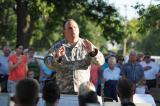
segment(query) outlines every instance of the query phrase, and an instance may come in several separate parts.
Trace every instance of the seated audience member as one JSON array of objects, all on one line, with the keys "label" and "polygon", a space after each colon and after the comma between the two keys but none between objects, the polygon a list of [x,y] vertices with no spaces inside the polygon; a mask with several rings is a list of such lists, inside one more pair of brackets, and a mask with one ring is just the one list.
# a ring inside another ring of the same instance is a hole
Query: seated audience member
[{"label": "seated audience member", "polygon": [[120,99],[121,103],[122,106],[135,106],[134,102],[133,104],[133,99],[134,89],[133,84],[129,81],[125,79],[122,79],[121,81],[120,79],[117,85],[117,93]]},{"label": "seated audience member", "polygon": [[16,86],[16,90],[15,99],[16,106],[36,106],[38,101],[39,89],[40,91],[39,85],[37,81],[33,79],[22,79],[24,80],[20,80]]},{"label": "seated audience member", "polygon": [[50,81],[45,84],[42,93],[43,91],[43,98],[45,101],[45,106],[57,106],[60,98],[60,90],[58,86],[55,82],[51,81]]},{"label": "seated audience member", "polygon": [[87,81],[89,82],[85,82],[80,85],[79,90],[78,98],[79,102],[79,106],[87,106],[87,104],[95,104],[99,105],[98,99],[97,95],[95,91],[96,91],[94,86],[91,82]]}]

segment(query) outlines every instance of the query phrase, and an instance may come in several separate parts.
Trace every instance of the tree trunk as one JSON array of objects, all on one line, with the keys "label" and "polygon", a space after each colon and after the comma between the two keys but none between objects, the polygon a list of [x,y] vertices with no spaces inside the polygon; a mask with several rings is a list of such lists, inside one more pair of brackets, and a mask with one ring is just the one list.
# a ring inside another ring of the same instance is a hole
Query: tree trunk
[{"label": "tree trunk", "polygon": [[23,48],[27,48],[29,45],[29,43],[33,29],[34,23],[33,25],[33,20],[30,19],[30,20],[27,19],[29,15],[27,9],[27,2],[28,4],[27,0],[26,1],[24,0],[16,0],[17,6],[17,12],[16,10],[17,17],[17,39],[16,44],[21,44],[25,47]]}]

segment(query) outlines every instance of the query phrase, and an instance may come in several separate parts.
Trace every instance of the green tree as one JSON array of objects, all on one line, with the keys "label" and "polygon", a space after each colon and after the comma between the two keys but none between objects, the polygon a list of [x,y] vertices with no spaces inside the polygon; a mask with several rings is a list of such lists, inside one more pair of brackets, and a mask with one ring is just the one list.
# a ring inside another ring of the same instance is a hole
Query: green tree
[{"label": "green tree", "polygon": [[144,5],[140,4],[138,4],[135,6],[135,10],[136,8],[139,15],[140,15],[139,20],[139,27],[138,31],[141,33],[146,34],[153,30],[158,30],[160,27],[160,10],[159,12],[160,8],[160,4],[156,5],[151,5],[146,9],[145,10]]},{"label": "green tree", "polygon": [[119,43],[123,41],[122,40],[125,34],[124,31],[124,23],[123,25],[124,20],[123,19],[119,14],[116,9],[112,6],[107,4],[104,0],[91,0],[93,1],[87,4],[85,13],[92,21],[96,21],[98,25],[100,25],[101,26],[103,30],[103,34],[104,38],[106,38],[108,40],[115,41]]},{"label": "green tree", "polygon": [[[56,35],[52,35],[55,36],[57,35],[58,32],[61,36],[62,33],[60,33],[63,29],[58,26],[62,26],[65,20],[69,18],[73,18],[77,21],[79,25],[81,30],[81,34],[86,38],[88,38],[92,41],[96,39],[93,38],[97,38],[95,34],[97,33],[93,33],[93,35],[90,34],[90,31],[94,32],[92,28],[95,27],[99,26],[99,29],[101,30],[96,30],[98,35],[101,35],[97,37],[101,40],[100,36],[103,39],[116,41],[119,42],[123,39],[124,33],[123,27],[124,28],[122,19],[115,8],[107,4],[108,3],[102,0],[92,0],[88,1],[84,0],[70,0],[70,3],[66,3],[69,1],[63,0],[59,1],[54,1],[55,10],[53,15],[52,13],[50,17],[51,19],[56,21],[52,21],[46,24],[50,27],[46,28],[49,30],[54,30],[52,31],[56,33]],[[88,23],[91,23],[89,27]],[[102,46],[102,41],[101,44]]]},{"label": "green tree", "polygon": [[18,25],[14,22],[16,22],[16,16],[13,9],[11,8],[7,8],[9,7],[13,7],[15,6],[11,4],[9,0],[8,1],[0,0],[0,12],[1,10],[0,15],[0,43],[1,45],[5,45],[6,43],[8,44],[10,43],[11,45],[15,44],[16,40],[15,42],[16,29],[16,25]]},{"label": "green tree", "polygon": [[139,47],[138,45],[138,50],[140,50],[144,53],[150,55],[160,55],[160,50],[159,52],[160,48],[160,41],[159,43],[160,39],[160,36],[159,38],[160,32],[160,30],[155,30],[157,31],[153,31],[147,35],[147,36],[143,38],[141,42],[138,43]]},{"label": "green tree", "polygon": [[126,31],[127,35],[127,38],[126,36],[127,40],[127,51],[130,51],[128,50],[135,48],[133,49],[137,48],[134,46],[136,46],[138,42],[140,42],[142,38],[139,32],[138,31],[139,27],[139,23],[138,19],[134,18],[132,20],[128,21],[127,26],[126,30],[127,28],[127,33]]},{"label": "green tree", "polygon": [[[8,22],[9,18],[11,23],[7,26],[7,29],[11,29],[9,33],[11,33],[12,37],[13,41],[12,39],[13,44],[17,43],[21,43],[22,44],[26,47],[31,46],[33,46],[37,48],[48,48],[55,42],[63,37],[63,27],[62,27],[65,20],[69,18],[74,18],[78,23],[80,27],[81,33],[85,39],[86,37],[100,47],[105,45],[105,41],[107,40],[111,40],[119,42],[121,42],[122,39],[124,35],[123,30],[123,24],[120,16],[115,8],[109,5],[105,1],[101,0],[66,0],[38,0],[34,1],[26,0],[1,0],[0,2],[0,6],[3,11],[9,10],[7,11],[12,13],[10,14],[12,15],[7,15],[7,13],[3,12],[7,18],[5,18]],[[9,36],[8,31],[5,31],[4,38],[9,38],[5,40],[7,40],[11,39]],[[2,24],[0,24],[0,27],[4,28]],[[4,19],[2,17],[0,21]],[[11,19],[8,17],[12,17]]]},{"label": "green tree", "polygon": [[160,38],[160,10],[159,12],[160,8],[160,4],[156,5],[151,5],[146,9],[144,9],[143,5],[138,4],[135,8],[137,9],[140,16],[139,21],[139,27],[138,31],[141,36],[142,39],[141,39],[137,45],[138,50],[140,50],[145,53],[147,54],[154,55],[160,55],[160,52],[158,51],[160,46],[159,40]]},{"label": "green tree", "polygon": [[[53,3],[42,0],[31,1],[27,0],[1,0],[0,3],[1,8],[6,17],[7,18],[3,17],[2,21],[3,20],[9,21],[10,16],[11,17],[14,19],[10,20],[11,21],[12,21],[7,27],[7,29],[13,29],[6,32],[5,32],[4,36],[6,36],[5,38],[9,37],[9,34],[7,33],[12,33],[13,34],[12,37],[14,40],[15,43],[15,39],[17,44],[21,44],[25,47],[28,47],[29,45],[30,39],[31,41],[32,34],[35,29],[37,21],[41,20],[39,19],[43,19],[47,18],[48,15],[51,11],[52,13],[54,8]],[[2,26],[0,27],[4,28],[4,26],[2,25],[6,24],[6,22],[3,23],[5,24],[1,24]],[[10,14],[7,14],[6,12],[7,10]],[[11,14],[11,16],[9,15]],[[16,38],[15,36],[16,34]]]}]

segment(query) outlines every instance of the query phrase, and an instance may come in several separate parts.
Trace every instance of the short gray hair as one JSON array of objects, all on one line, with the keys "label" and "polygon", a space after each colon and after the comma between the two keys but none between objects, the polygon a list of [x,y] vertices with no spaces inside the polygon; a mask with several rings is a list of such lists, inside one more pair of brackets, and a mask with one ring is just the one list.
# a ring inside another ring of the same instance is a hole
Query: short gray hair
[{"label": "short gray hair", "polygon": [[112,62],[116,63],[116,58],[115,57],[111,57],[108,59],[108,63]]},{"label": "short gray hair", "polygon": [[74,21],[77,25],[78,26],[77,22],[73,19],[68,19],[64,22],[63,27],[65,29],[67,23],[68,25],[68,22]]},{"label": "short gray hair", "polygon": [[136,55],[137,57],[137,52],[135,50],[131,50],[133,51],[130,51],[129,55]]}]

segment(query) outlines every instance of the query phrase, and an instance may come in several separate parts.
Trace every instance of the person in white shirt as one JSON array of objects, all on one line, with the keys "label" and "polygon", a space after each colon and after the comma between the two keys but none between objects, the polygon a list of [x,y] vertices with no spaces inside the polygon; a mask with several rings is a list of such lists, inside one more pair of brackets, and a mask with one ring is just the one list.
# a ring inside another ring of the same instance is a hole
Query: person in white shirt
[{"label": "person in white shirt", "polygon": [[146,55],[144,58],[144,59],[145,60],[140,63],[144,69],[144,75],[146,80],[146,84],[148,88],[149,89],[153,87],[156,87],[156,75],[158,74],[159,68],[157,64],[155,62],[151,61],[151,60],[150,56]]},{"label": "person in white shirt", "polygon": [[118,81],[120,78],[120,69],[114,65],[116,65],[116,58],[114,57],[110,57],[108,61],[108,63],[109,67],[105,69],[103,73],[103,77],[105,81],[104,88],[104,95],[105,97],[109,97],[112,98],[112,99],[117,101],[116,84],[117,86]]}]

